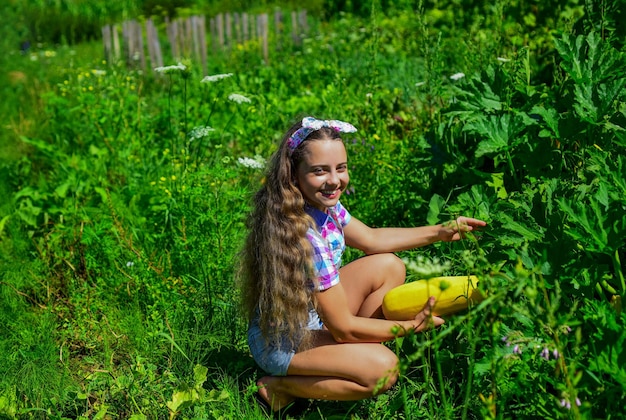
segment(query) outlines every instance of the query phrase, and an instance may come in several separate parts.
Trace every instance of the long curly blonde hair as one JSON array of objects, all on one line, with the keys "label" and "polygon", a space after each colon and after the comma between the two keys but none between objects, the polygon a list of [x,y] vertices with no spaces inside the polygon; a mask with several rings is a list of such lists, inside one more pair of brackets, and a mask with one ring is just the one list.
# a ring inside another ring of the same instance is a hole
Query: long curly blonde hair
[{"label": "long curly blonde hair", "polygon": [[289,129],[283,138],[277,151],[273,154],[268,163],[265,183],[254,196],[253,209],[248,219],[249,232],[242,253],[240,276],[240,285],[244,309],[249,320],[258,315],[260,328],[266,338],[279,344],[285,337],[292,346],[308,346],[311,333],[306,328],[310,306],[315,306],[314,288],[316,284],[312,266],[312,247],[306,236],[306,231],[316,222],[304,211],[305,201],[296,181],[298,167],[308,153],[308,145],[311,141],[326,139],[341,141],[339,133],[331,128],[324,128],[312,132],[295,150],[290,151],[287,144],[289,137],[303,125],[300,121]]}]

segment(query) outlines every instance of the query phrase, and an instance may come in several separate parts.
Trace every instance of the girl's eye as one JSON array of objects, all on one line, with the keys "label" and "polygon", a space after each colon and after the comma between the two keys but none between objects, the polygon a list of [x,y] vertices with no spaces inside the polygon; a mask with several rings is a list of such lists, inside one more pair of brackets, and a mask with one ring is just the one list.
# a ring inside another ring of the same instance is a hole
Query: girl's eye
[{"label": "girl's eye", "polygon": [[314,168],[313,171],[314,174],[320,175],[324,173],[324,170],[321,168]]},{"label": "girl's eye", "polygon": [[347,165],[340,165],[337,169],[337,171],[341,172],[345,172],[348,168]]}]

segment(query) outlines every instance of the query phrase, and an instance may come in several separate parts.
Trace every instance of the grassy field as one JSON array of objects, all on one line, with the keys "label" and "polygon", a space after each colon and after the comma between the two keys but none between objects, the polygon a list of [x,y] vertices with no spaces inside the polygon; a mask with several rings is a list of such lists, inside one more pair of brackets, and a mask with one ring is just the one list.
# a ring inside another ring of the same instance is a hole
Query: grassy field
[{"label": "grassy field", "polygon": [[[399,253],[417,266],[408,281],[435,275],[477,275],[487,300],[449,319],[441,329],[387,343],[401,358],[399,385],[385,395],[358,402],[310,402],[293,418],[324,419],[624,418],[626,399],[626,347],[622,303],[626,293],[626,55],[618,2],[544,2],[500,1],[489,5],[469,0],[409,3],[366,2],[367,8],[334,2],[311,2],[310,29],[301,45],[285,44],[264,62],[259,41],[247,41],[209,60],[208,75],[191,57],[167,57],[167,65],[184,64],[168,72],[143,71],[105,60],[100,40],[66,35],[59,23],[80,18],[79,1],[53,6],[60,41],[42,34],[23,52],[19,42],[29,38],[25,16],[34,17],[40,2],[10,2],[0,9],[17,24],[2,42],[6,52],[0,59],[3,127],[0,137],[0,373],[0,414],[3,418],[90,419],[250,419],[267,417],[254,402],[255,380],[261,373],[248,353],[235,276],[251,195],[263,180],[263,166],[285,129],[300,116],[312,115],[349,121],[360,130],[345,143],[350,157],[351,187],[342,202],[360,219],[373,226],[408,226],[444,222],[460,214],[486,219],[490,226],[479,238]],[[94,1],[82,24],[99,16]],[[206,12],[194,1],[184,13]],[[274,10],[265,3],[253,6],[255,11]],[[54,22],[41,20],[40,28],[54,27]],[[348,250],[347,262],[361,255]]]}]

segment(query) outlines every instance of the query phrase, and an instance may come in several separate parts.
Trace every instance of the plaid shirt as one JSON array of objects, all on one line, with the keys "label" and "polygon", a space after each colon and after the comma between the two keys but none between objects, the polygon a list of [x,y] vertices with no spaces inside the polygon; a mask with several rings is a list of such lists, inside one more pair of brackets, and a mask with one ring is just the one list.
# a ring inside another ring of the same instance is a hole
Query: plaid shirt
[{"label": "plaid shirt", "polygon": [[330,208],[325,212],[313,207],[306,206],[305,211],[315,220],[317,229],[311,227],[307,232],[307,238],[311,243],[313,247],[313,264],[317,279],[317,289],[321,291],[325,290],[339,283],[339,269],[341,266],[341,258],[345,248],[345,241],[343,232],[343,228],[350,222],[351,216],[339,201],[335,206]]}]

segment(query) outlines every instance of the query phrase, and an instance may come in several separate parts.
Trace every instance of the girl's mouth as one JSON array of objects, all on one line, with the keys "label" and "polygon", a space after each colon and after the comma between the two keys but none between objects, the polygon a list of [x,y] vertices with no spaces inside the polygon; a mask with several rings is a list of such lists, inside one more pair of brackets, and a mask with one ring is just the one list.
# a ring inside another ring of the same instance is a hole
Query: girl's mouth
[{"label": "girl's mouth", "polygon": [[340,189],[334,189],[332,190],[321,190],[320,193],[326,198],[334,198],[340,193]]}]

